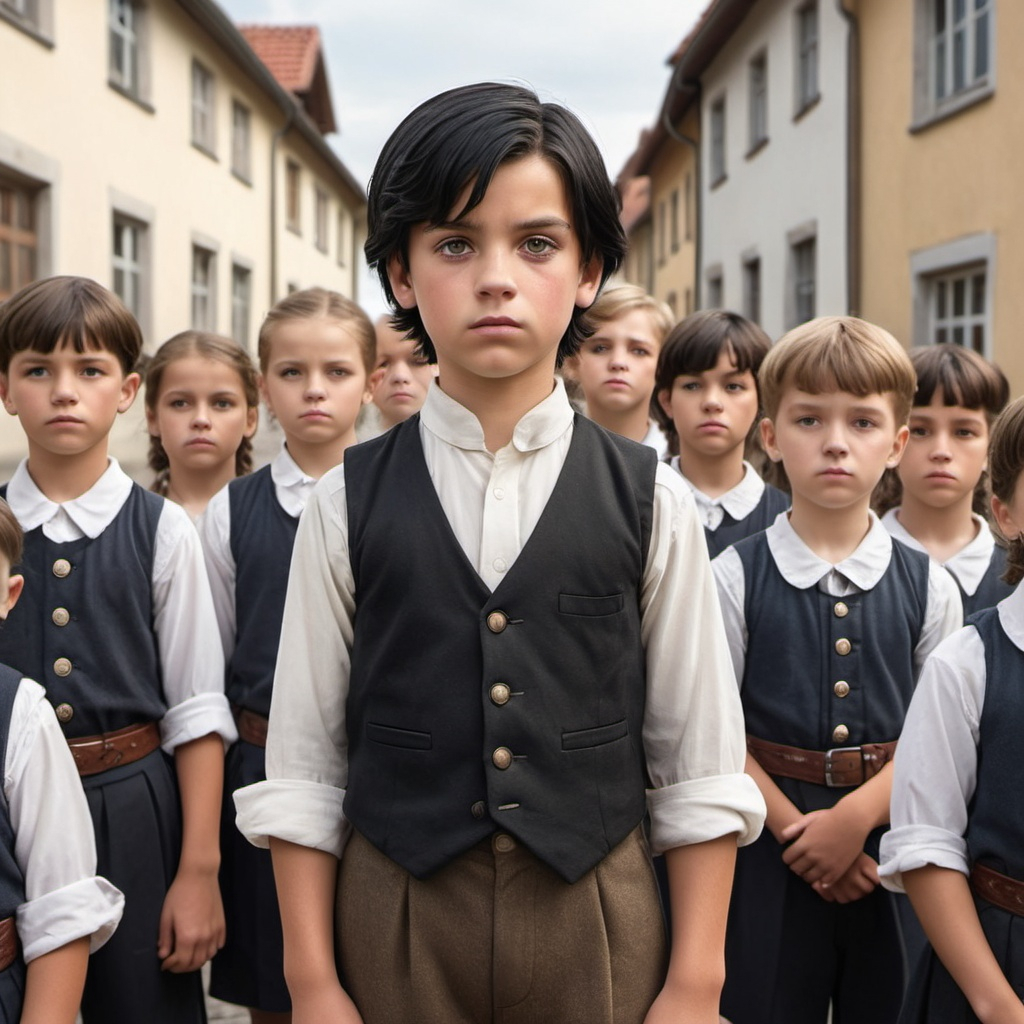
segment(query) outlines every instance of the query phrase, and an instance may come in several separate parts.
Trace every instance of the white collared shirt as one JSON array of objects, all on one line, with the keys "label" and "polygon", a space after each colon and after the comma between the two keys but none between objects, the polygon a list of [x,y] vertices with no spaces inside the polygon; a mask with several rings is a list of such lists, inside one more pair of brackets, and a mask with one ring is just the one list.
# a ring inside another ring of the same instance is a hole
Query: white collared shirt
[{"label": "white collared shirt", "polygon": [[[181,507],[165,499],[155,535],[152,577],[153,620],[163,678],[163,695],[169,708],[159,724],[163,749],[171,755],[177,746],[216,732],[229,744],[237,735],[224,692],[224,668],[208,580],[198,535],[189,517]],[[33,481],[23,460],[8,483],[7,500],[25,533],[41,526],[44,536],[58,544],[98,536],[113,522],[128,498],[134,484],[112,457],[106,471],[88,491],[73,500],[57,504],[46,497]]]},{"label": "white collared shirt", "polygon": [[[896,753],[891,806],[891,829],[882,838],[879,873],[886,888],[903,892],[902,874],[930,864],[968,874],[970,868],[965,837],[969,806],[976,788],[980,721],[986,692],[986,661],[984,645],[976,629],[968,627],[955,632],[936,649],[926,663],[910,706]],[[996,606],[1001,626],[1015,647],[1024,651],[1024,590],[1020,586]]]},{"label": "white collared shirt", "polygon": [[[642,737],[653,787],[648,793],[653,848],[660,850],[735,833],[742,844],[754,841],[766,814],[760,792],[743,770],[745,757],[742,718],[702,532],[688,492],[665,464],[659,464],[656,477],[651,542],[641,591],[641,634],[647,657],[647,693]],[[349,829],[341,811],[348,774],[345,710],[356,599],[349,560],[344,468],[338,466],[321,479],[301,520],[292,563],[273,695],[267,751],[267,781],[235,792],[238,828],[253,842],[266,847],[269,835],[341,856]],[[521,419],[509,444],[494,454],[487,451],[480,422],[433,383],[421,412],[419,428],[428,472],[459,544],[486,584],[493,590],[518,557],[543,512],[560,473],[573,435],[573,413],[560,380],[550,395]]]},{"label": "white collared shirt", "polygon": [[743,462],[744,474],[740,482],[728,491],[714,498],[710,497],[696,487],[682,472],[679,456],[673,456],[670,463],[671,467],[676,470],[691,489],[701,521],[706,529],[716,531],[727,514],[737,521],[741,521],[753,513],[761,500],[766,486],[764,481],[751,464]]},{"label": "white collared shirt", "polygon": [[[968,596],[974,595],[988,571],[996,542],[988,523],[981,516],[971,513],[977,528],[975,537],[942,564],[955,578]],[[892,536],[916,550],[927,553],[923,545],[908,532],[898,517],[899,508],[893,508],[884,514],[881,521]]]},{"label": "white collared shirt", "polygon": [[28,679],[22,679],[15,697],[3,773],[3,790],[15,839],[14,855],[25,881],[25,901],[16,911],[17,930],[26,962],[80,938],[90,936],[90,952],[100,948],[115,930],[123,912],[124,898],[120,890],[96,873],[97,860],[93,827],[85,795],[70,750],[42,687]]},{"label": "white collared shirt", "polygon": [[[852,554],[835,566],[822,559],[803,541],[792,527],[788,512],[782,512],[765,532],[770,552],[783,578],[792,586],[802,590],[814,586],[835,597],[842,597],[874,588],[887,570],[891,558],[893,541],[877,517],[871,512],[868,532]],[[739,554],[730,546],[712,562],[737,681],[743,682],[748,635],[745,617],[745,576]],[[914,650],[915,673],[919,672],[926,658],[939,642],[962,624],[962,603],[954,580],[936,563],[930,561],[924,624]]]},{"label": "white collared shirt", "polygon": [[[236,604],[236,565],[231,548],[231,518],[228,486],[224,486],[210,501],[199,527],[225,662],[229,661],[234,652],[237,625]],[[277,500],[283,510],[295,519],[300,516],[316,484],[316,479],[304,473],[284,445],[270,464],[270,471]],[[286,581],[282,578],[280,585],[285,586]]]},{"label": "white collared shirt", "polygon": [[648,420],[648,429],[647,433],[643,439],[642,443],[652,448],[656,451],[659,461],[663,461],[668,454],[668,441],[664,433],[659,425],[654,419]]}]

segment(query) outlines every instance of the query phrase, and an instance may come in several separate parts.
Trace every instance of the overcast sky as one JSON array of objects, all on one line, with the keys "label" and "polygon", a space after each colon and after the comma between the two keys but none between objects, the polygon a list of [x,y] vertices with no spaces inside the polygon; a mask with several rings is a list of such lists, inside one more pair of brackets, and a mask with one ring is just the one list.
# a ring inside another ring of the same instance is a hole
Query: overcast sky
[{"label": "overcast sky", "polygon": [[[609,175],[614,179],[635,147],[641,130],[654,122],[670,75],[666,60],[697,19],[709,0],[509,0],[501,5],[483,0],[443,0],[443,4],[412,0],[218,0],[238,23],[317,24],[321,30],[339,133],[330,140],[359,183],[366,185],[381,146],[402,118],[420,102],[445,89],[482,80],[517,81],[533,87],[543,100],[560,102],[574,110],[591,129],[605,157]],[[377,285],[366,277],[360,286],[360,301],[372,316],[384,309]]]}]

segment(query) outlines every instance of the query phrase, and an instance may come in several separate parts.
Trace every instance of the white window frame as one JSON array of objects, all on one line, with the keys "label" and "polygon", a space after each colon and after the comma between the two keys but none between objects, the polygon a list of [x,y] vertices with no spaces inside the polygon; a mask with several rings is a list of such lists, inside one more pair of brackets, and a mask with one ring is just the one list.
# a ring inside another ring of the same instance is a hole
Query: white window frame
[{"label": "white window frame", "polygon": [[719,96],[711,103],[709,111],[709,181],[712,188],[726,180],[727,175],[726,122],[726,98],[724,94]]},{"label": "white window frame", "polygon": [[744,253],[742,260],[743,280],[743,297],[744,317],[759,325],[761,320],[763,291],[762,262],[759,254],[755,252]]},{"label": "white window frame", "polygon": [[983,330],[982,355],[992,359],[994,343],[994,298],[997,267],[995,233],[985,232],[961,237],[911,254],[910,265],[913,301],[913,335],[914,345],[934,344],[940,322],[937,312],[937,287],[940,282],[948,282],[983,271],[985,278],[983,313],[959,318],[947,317],[946,326],[956,326],[955,320],[959,319],[963,326],[981,325]]},{"label": "white window frame", "polygon": [[215,331],[217,322],[216,302],[217,288],[217,251],[215,247],[194,240],[192,246],[192,266],[190,280],[190,322],[193,330]]},{"label": "white window frame", "polygon": [[[140,82],[139,33],[139,11],[133,0],[109,0],[108,9],[109,35],[109,78],[112,84],[130,95],[137,96],[141,94]],[[115,62],[116,57],[121,58]]]},{"label": "white window frame", "polygon": [[315,185],[314,190],[314,244],[318,251],[325,253],[329,252],[329,225],[330,197],[326,190],[320,185]]},{"label": "white window frame", "polygon": [[287,229],[301,236],[301,211],[302,169],[300,163],[289,156],[285,161],[285,220]]},{"label": "white window frame", "polygon": [[[796,227],[787,234],[788,251],[785,308],[785,322],[788,330],[817,316],[819,282],[819,255],[817,241],[818,233],[816,219]],[[809,276],[805,257],[809,251],[812,256]]]},{"label": "white window frame", "polygon": [[748,100],[749,104],[748,133],[748,156],[751,156],[768,142],[768,55],[766,49],[762,49],[748,63]]},{"label": "white window frame", "polygon": [[216,150],[216,83],[214,73],[194,57],[191,64],[191,140],[193,145],[208,155],[215,156]]},{"label": "white window frame", "polygon": [[136,319],[141,320],[143,309],[143,299],[146,276],[145,253],[145,224],[115,211],[113,216],[112,233],[112,288]]},{"label": "white window frame", "polygon": [[231,148],[232,174],[247,184],[251,184],[252,146],[252,117],[250,109],[236,98],[232,99],[232,144]]},{"label": "white window frame", "polygon": [[724,274],[721,264],[716,264],[707,268],[705,275],[705,300],[702,308],[711,309],[724,308]]},{"label": "white window frame", "polygon": [[[799,6],[795,13],[796,55],[795,68],[795,107],[797,117],[820,100],[820,56],[821,22],[820,9],[817,0],[812,0]],[[813,32],[807,31],[813,27]]]},{"label": "white window frame", "polygon": [[231,281],[231,337],[245,350],[250,352],[250,340],[252,305],[252,265],[236,256],[232,258]]}]

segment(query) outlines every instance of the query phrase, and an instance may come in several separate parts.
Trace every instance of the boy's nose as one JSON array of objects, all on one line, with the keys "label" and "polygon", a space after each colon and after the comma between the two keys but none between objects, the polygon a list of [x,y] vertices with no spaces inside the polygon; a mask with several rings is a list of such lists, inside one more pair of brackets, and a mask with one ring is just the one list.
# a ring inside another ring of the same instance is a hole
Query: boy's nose
[{"label": "boy's nose", "polygon": [[54,379],[54,383],[52,395],[52,401],[60,403],[77,402],[78,395],[75,383],[75,378],[73,374],[57,374]]},{"label": "boy's nose", "polygon": [[510,260],[500,253],[493,253],[481,259],[477,288],[481,294],[490,295],[513,295],[517,291],[511,271]]},{"label": "boy's nose", "polygon": [[326,387],[322,375],[316,374],[310,376],[306,389],[306,394],[307,398],[323,398],[326,394]]},{"label": "boy's nose", "polygon": [[407,363],[403,361],[399,361],[391,365],[391,379],[397,383],[408,383],[411,379],[411,371]]},{"label": "boy's nose", "polygon": [[845,454],[850,449],[846,438],[844,434],[838,431],[835,431],[830,433],[826,439],[824,449],[827,454]]},{"label": "boy's nose", "polygon": [[702,403],[703,407],[708,410],[719,410],[723,407],[722,398],[717,389],[709,388],[704,393]]}]

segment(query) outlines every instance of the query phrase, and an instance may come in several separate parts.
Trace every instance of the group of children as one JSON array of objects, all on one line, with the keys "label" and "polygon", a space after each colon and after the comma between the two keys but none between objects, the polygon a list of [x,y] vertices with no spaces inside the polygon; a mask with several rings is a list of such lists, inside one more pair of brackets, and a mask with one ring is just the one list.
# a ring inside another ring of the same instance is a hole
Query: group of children
[{"label": "group of children", "polygon": [[[145,369],[152,492],[132,483],[108,452],[109,429],[139,391],[140,328],[112,294],[84,278],[53,278],[30,285],[0,307],[0,396],[29,443],[0,509],[0,735],[0,1021],[87,1023],[204,1021],[199,966],[212,958],[211,994],[249,1008],[254,1024],[522,1022],[749,1024],[1024,1021],[1024,965],[1015,943],[1024,913],[1024,815],[1012,757],[1023,722],[1024,598],[1010,585],[1024,574],[1024,407],[992,364],[951,345],[907,352],[883,329],[851,317],[820,317],[772,343],[756,325],[728,311],[701,311],[674,325],[670,310],[632,286],[601,289],[625,253],[616,198],[593,142],[573,114],[518,87],[488,84],[449,91],[413,110],[384,147],[370,185],[366,252],[395,315],[375,328],[355,304],[322,288],[293,293],[269,311],[258,336],[258,367],[229,339],[189,330],[164,343]],[[261,398],[286,440],[273,462],[252,473],[252,442]],[[386,433],[357,446],[355,420],[373,400]],[[583,391],[589,419],[575,413],[556,368]],[[1007,547],[988,528],[987,482],[996,523]],[[664,854],[660,894],[650,855]]]}]

